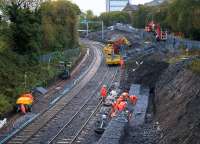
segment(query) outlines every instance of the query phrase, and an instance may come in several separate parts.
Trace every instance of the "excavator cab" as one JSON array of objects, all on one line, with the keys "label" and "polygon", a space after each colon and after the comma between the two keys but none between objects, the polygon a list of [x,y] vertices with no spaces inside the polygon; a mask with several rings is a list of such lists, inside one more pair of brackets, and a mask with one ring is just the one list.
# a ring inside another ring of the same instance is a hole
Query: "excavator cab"
[{"label": "excavator cab", "polygon": [[145,28],[145,31],[148,32],[153,32],[155,30],[155,26],[156,26],[155,22],[153,20],[147,24]]},{"label": "excavator cab", "polygon": [[105,60],[106,64],[111,65],[118,65],[120,64],[120,60],[122,56],[124,58],[126,57],[125,48],[128,46],[130,46],[130,42],[124,37],[120,37],[122,38],[118,38],[114,40],[111,40],[107,41],[107,45],[103,48],[104,56],[105,54]]},{"label": "excavator cab", "polygon": [[159,41],[166,41],[167,39],[167,31],[162,31],[160,25],[157,25],[156,34],[156,40]]}]

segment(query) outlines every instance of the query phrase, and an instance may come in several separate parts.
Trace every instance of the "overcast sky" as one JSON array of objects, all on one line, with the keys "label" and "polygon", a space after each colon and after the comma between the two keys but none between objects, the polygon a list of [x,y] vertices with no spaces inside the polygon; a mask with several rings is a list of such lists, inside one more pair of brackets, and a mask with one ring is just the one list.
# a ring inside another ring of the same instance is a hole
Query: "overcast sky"
[{"label": "overcast sky", "polygon": [[[102,12],[105,12],[106,8],[105,3],[106,0],[73,0],[80,8],[82,11],[91,10],[95,13],[94,14],[98,15]],[[131,0],[131,3],[134,4],[143,4],[147,2],[152,1],[153,0]]]}]

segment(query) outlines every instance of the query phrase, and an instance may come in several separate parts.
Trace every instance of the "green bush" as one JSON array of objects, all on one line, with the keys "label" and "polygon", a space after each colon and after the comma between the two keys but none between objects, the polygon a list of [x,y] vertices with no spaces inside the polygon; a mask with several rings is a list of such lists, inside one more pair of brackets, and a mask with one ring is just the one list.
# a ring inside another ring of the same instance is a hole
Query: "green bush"
[{"label": "green bush", "polygon": [[191,39],[200,40],[200,21],[199,17],[200,13],[200,4],[198,0],[170,0],[172,1],[167,1],[160,5],[156,6],[151,6],[153,7],[140,5],[138,11],[134,12],[132,15],[133,22],[132,22],[134,27],[140,28],[144,28],[146,24],[152,20],[153,20],[161,25],[162,29],[167,29],[170,31],[176,32],[180,32],[184,33],[185,37]]},{"label": "green bush", "polygon": [[100,20],[104,20],[103,21],[106,26],[110,26],[116,23],[124,23],[126,24],[131,23],[131,18],[129,14],[125,12],[121,12],[115,11],[117,12],[108,12],[102,13],[99,17]]},{"label": "green bush", "polygon": [[0,116],[2,116],[6,110],[6,112],[13,110],[11,109],[13,109],[13,103],[11,103],[11,102],[6,96],[2,95],[0,95]]},{"label": "green bush", "polygon": [[200,59],[195,59],[197,60],[193,60],[191,64],[189,65],[189,69],[193,71],[195,73],[199,74],[200,76]]},{"label": "green bush", "polygon": [[[21,0],[10,3],[10,0],[5,0],[0,3],[0,10],[5,17],[9,18],[9,22],[1,20],[0,23],[0,95],[0,114],[4,113],[9,112],[14,105],[18,95],[31,89],[37,86],[47,86],[47,82],[55,77],[59,72],[57,65],[60,60],[67,61],[65,60],[73,61],[77,59],[81,49],[75,49],[78,45],[77,22],[77,16],[80,12],[79,8],[74,4],[68,1],[63,0],[55,1],[47,1],[38,6],[38,8],[34,10],[29,6],[33,3]],[[61,57],[51,61],[50,63],[46,62],[42,62],[38,60],[39,55],[45,54],[51,52],[59,51],[61,53],[66,50],[66,54]]]}]

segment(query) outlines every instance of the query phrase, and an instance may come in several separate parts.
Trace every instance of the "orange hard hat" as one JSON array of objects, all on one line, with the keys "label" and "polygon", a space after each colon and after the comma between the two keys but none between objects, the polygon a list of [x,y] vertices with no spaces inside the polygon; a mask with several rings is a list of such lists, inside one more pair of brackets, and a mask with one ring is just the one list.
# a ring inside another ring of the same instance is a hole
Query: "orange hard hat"
[{"label": "orange hard hat", "polygon": [[123,92],[122,95],[124,98],[128,98],[129,96],[128,92]]},{"label": "orange hard hat", "polygon": [[129,98],[132,103],[136,103],[138,98],[138,97],[134,95],[130,95],[132,96],[129,96]]}]

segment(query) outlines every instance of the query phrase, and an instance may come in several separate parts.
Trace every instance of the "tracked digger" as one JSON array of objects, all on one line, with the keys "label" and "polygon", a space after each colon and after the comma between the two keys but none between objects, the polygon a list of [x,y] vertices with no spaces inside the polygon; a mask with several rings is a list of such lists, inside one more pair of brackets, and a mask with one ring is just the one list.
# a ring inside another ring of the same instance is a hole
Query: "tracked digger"
[{"label": "tracked digger", "polygon": [[105,46],[103,50],[105,58],[105,63],[108,65],[118,65],[120,64],[120,60],[121,58],[126,56],[125,50],[124,49],[128,46],[130,46],[130,42],[124,37],[120,38],[119,38],[115,40],[109,40],[107,45]]},{"label": "tracked digger", "polygon": [[145,30],[147,32],[153,32],[155,35],[156,40],[159,41],[166,41],[167,39],[167,31],[163,31],[160,26],[160,24],[156,23],[152,20],[153,21],[151,21],[146,25]]}]

